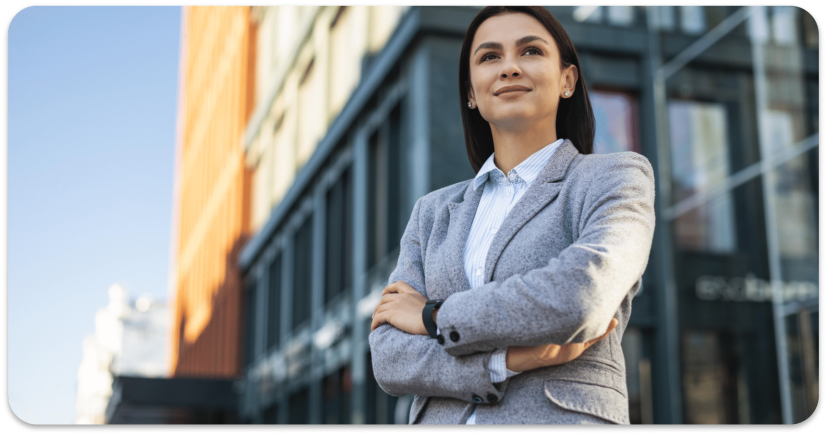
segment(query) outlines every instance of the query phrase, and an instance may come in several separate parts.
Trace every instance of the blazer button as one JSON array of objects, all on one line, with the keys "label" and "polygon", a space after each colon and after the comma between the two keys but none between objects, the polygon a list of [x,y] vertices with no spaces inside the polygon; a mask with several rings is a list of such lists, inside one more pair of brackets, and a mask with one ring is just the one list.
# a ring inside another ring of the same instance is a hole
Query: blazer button
[{"label": "blazer button", "polygon": [[437,336],[437,340],[440,345],[444,344],[445,340],[443,335],[441,334]]},{"label": "blazer button", "polygon": [[488,402],[493,403],[497,401],[498,399],[496,395],[492,394],[488,394],[487,397]]},{"label": "blazer button", "polygon": [[473,402],[479,404],[483,402],[482,398],[474,394],[472,397]]},{"label": "blazer button", "polygon": [[460,336],[458,332],[454,331],[453,330],[450,334],[450,339],[455,342],[457,342],[460,340]]}]

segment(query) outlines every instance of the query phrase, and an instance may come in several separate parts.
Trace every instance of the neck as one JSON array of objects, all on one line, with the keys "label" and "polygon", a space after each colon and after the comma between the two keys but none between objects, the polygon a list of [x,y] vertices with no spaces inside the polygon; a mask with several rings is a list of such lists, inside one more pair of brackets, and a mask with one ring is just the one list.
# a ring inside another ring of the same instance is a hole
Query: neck
[{"label": "neck", "polygon": [[545,146],[557,140],[555,124],[553,119],[551,123],[532,123],[538,128],[525,128],[503,129],[491,124],[491,129],[495,153],[494,164],[505,174]]}]

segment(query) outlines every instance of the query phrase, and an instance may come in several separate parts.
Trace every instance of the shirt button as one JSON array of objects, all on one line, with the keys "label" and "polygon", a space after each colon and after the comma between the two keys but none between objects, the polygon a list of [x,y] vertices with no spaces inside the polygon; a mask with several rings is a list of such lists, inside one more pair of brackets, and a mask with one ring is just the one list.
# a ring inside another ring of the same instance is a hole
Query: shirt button
[{"label": "shirt button", "polygon": [[480,276],[482,275],[482,268],[478,268],[477,271],[477,275]]},{"label": "shirt button", "polygon": [[492,228],[490,231],[491,234],[495,234],[497,233],[497,229],[496,228]]},{"label": "shirt button", "polygon": [[473,394],[472,398],[473,402],[479,404],[483,401],[481,397],[480,397],[475,394]]},{"label": "shirt button", "polygon": [[450,339],[455,342],[458,342],[460,338],[460,336],[458,332],[454,331],[450,333]]}]

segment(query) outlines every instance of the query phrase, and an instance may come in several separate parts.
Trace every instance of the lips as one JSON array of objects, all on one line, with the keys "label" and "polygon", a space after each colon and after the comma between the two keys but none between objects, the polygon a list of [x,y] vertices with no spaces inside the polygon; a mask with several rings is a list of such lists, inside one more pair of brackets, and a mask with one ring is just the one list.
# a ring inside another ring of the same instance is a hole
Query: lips
[{"label": "lips", "polygon": [[524,86],[514,85],[510,85],[512,86],[508,86],[501,88],[494,93],[495,96],[498,96],[502,94],[511,92],[520,91],[530,91],[530,89]]}]

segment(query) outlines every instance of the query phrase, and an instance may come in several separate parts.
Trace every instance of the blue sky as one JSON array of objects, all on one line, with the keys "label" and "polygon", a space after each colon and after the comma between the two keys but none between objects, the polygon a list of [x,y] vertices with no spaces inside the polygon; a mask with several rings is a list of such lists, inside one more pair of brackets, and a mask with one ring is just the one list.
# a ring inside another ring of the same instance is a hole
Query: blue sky
[{"label": "blue sky", "polygon": [[82,339],[94,331],[94,313],[108,303],[108,286],[120,282],[134,298],[145,293],[166,301],[172,204],[178,71],[180,7],[31,7],[18,12],[8,30],[8,393],[12,411],[25,422],[43,424],[67,424],[75,421],[76,372],[80,363]]}]

